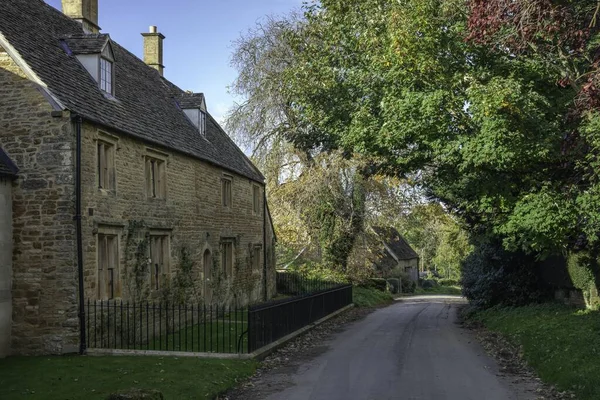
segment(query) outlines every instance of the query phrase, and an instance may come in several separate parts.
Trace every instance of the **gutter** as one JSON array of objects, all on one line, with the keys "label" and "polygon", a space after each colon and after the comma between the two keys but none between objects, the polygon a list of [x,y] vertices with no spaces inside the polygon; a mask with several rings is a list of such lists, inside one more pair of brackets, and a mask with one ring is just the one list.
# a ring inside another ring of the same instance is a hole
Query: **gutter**
[{"label": "gutter", "polygon": [[78,313],[80,329],[80,340],[79,353],[83,355],[86,349],[85,309],[84,296],[83,260],[82,235],[81,191],[81,174],[82,130],[82,117],[78,115],[74,115],[72,119],[74,123],[76,132],[76,209],[74,218],[76,222],[77,260],[78,268],[78,301],[79,313]]}]

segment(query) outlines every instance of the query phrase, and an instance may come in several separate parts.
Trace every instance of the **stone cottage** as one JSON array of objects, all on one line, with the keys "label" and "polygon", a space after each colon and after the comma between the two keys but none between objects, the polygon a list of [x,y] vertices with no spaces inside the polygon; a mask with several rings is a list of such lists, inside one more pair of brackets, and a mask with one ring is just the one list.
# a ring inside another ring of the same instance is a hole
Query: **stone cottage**
[{"label": "stone cottage", "polygon": [[[209,114],[203,94],[183,91],[163,76],[163,35],[154,27],[143,35],[144,57],[143,61],[116,43],[98,27],[98,0],[62,0],[64,14],[39,0],[3,0],[0,16],[0,146],[19,170],[17,179],[8,184],[0,176],[0,347],[7,339],[4,315],[11,260],[6,253],[12,251],[12,307],[11,354],[57,354],[78,351],[84,300],[159,300],[177,293],[179,299],[199,298],[206,303],[245,304],[269,298],[274,294],[274,234],[266,203],[264,177]],[[7,225],[12,195],[12,250]],[[187,282],[179,288],[176,282]]]},{"label": "stone cottage", "polygon": [[376,256],[374,262],[376,270],[384,277],[392,277],[392,273],[399,270],[406,273],[412,281],[418,282],[419,256],[403,237],[399,233],[394,227],[372,227],[377,237],[378,249],[373,252]]}]

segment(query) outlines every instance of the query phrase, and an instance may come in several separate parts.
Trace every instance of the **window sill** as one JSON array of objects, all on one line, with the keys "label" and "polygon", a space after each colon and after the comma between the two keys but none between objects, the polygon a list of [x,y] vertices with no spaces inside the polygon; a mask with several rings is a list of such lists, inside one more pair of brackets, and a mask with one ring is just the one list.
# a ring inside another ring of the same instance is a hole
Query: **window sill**
[{"label": "window sill", "polygon": [[112,197],[116,196],[116,190],[114,189],[110,189],[98,188],[98,191],[103,195],[108,196],[112,196]]},{"label": "window sill", "polygon": [[147,200],[152,202],[165,203],[167,199],[166,197],[156,197],[146,196]]}]

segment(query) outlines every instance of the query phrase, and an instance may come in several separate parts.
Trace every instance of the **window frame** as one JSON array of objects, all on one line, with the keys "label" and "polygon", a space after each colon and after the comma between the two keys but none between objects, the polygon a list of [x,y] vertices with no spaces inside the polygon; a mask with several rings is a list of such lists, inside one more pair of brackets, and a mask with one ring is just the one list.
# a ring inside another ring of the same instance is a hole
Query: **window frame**
[{"label": "window frame", "polygon": [[[158,231],[151,231],[149,235],[148,257],[149,263],[149,283],[151,292],[156,292],[160,290],[164,287],[163,277],[167,277],[170,278],[171,272],[171,236],[170,232]],[[158,260],[158,264],[154,262]]]},{"label": "window frame", "polygon": [[[104,92],[112,96],[114,95],[114,61],[113,61],[106,57],[100,56],[99,59],[99,73],[98,80],[100,89]],[[105,65],[109,65],[110,69],[104,68]]]},{"label": "window frame", "polygon": [[232,209],[233,197],[233,177],[228,175],[223,175],[221,178],[221,203],[224,208],[228,209]]},{"label": "window frame", "polygon": [[205,111],[201,110],[200,109],[199,116],[199,125],[200,133],[204,136],[206,136],[207,132],[207,114]]},{"label": "window frame", "polygon": [[157,156],[153,152],[144,156],[145,176],[144,180],[145,184],[145,190],[147,198],[152,199],[159,199],[164,200],[167,196],[167,162],[166,157]]},{"label": "window frame", "polygon": [[253,215],[257,215],[258,216],[262,215],[261,208],[261,194],[262,196],[261,186],[253,183],[252,188],[252,211]]},{"label": "window frame", "polygon": [[253,253],[252,254],[252,271],[255,272],[259,272],[263,269],[261,268],[262,264],[261,260],[263,256],[262,245],[254,245],[252,249]]},{"label": "window frame", "polygon": [[96,183],[99,190],[110,191],[116,191],[116,147],[117,147],[115,142],[111,140],[107,140],[103,137],[100,137],[96,142]]},{"label": "window frame", "polygon": [[[222,238],[220,245],[221,249],[221,253],[220,257],[222,271],[226,279],[233,278],[234,273],[235,253],[235,240],[231,238]],[[228,255],[228,249],[231,252]]]},{"label": "window frame", "polygon": [[102,301],[115,299],[120,297],[121,288],[120,275],[120,233],[118,229],[104,228],[97,231],[96,238],[96,293],[97,299]]}]

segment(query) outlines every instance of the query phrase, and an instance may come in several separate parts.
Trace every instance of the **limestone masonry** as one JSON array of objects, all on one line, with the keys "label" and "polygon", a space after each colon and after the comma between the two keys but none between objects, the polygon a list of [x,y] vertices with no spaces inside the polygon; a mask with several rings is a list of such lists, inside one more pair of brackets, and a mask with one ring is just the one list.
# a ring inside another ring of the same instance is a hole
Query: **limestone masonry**
[{"label": "limestone masonry", "polygon": [[[62,0],[66,15],[38,0],[7,0],[0,18],[0,152],[13,170],[0,168],[0,357],[9,354],[59,354],[79,351],[80,320],[78,303],[81,289],[85,301],[122,299],[133,301],[171,301],[245,305],[272,297],[275,291],[274,234],[265,198],[264,178],[208,113],[203,95],[186,93],[162,77],[162,49],[164,37],[152,26],[149,34],[144,34],[147,65],[99,31],[97,0]],[[78,233],[77,205],[81,210],[81,229]],[[77,283],[82,270],[83,288]],[[82,252],[78,254],[79,232]]]}]

